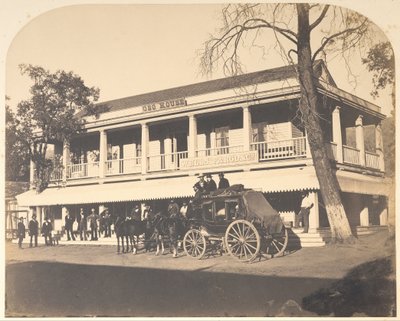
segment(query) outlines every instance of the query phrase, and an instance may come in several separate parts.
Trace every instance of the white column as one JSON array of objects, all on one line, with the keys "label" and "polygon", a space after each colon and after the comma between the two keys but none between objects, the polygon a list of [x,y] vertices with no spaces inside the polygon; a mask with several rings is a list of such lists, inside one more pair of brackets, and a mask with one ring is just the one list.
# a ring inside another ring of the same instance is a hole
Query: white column
[{"label": "white column", "polygon": [[164,164],[166,169],[172,169],[172,140],[169,136],[168,138],[165,138],[163,142],[164,146],[164,156],[165,154]]},{"label": "white column", "polygon": [[252,122],[251,113],[249,107],[250,106],[244,106],[243,109],[243,150],[245,151],[249,151],[250,149],[251,140],[252,128]]},{"label": "white column", "polygon": [[197,143],[197,120],[195,116],[196,115],[190,115],[189,118],[189,141],[188,156],[189,158],[193,158],[196,157]]},{"label": "white column", "polygon": [[311,192],[310,191],[309,196],[313,201],[314,206],[310,209],[309,222],[309,233],[316,233],[318,228],[320,227],[319,220],[319,205],[318,200],[319,202],[318,193],[316,192]]},{"label": "white column", "polygon": [[376,152],[379,156],[379,162],[380,170],[383,171],[385,170],[384,161],[383,145],[382,130],[381,123],[378,123],[375,127],[375,138]]},{"label": "white column", "polygon": [[106,164],[107,158],[107,132],[104,130],[100,130],[99,153],[99,178],[102,179],[105,177],[106,172],[107,168]]},{"label": "white column", "polygon": [[45,218],[43,217],[41,208],[40,206],[36,206],[36,213],[37,219],[39,223],[40,227],[41,227],[43,223]]},{"label": "white column", "polygon": [[141,126],[141,142],[142,148],[141,165],[142,169],[141,172],[142,174],[146,174],[147,172],[147,159],[148,149],[149,133],[149,129],[147,124],[146,123],[142,123]]},{"label": "white column", "polygon": [[216,134],[214,129],[211,133],[210,131],[210,145],[211,151],[210,155],[215,155],[217,154],[215,150],[216,146]]},{"label": "white column", "polygon": [[312,158],[312,156],[309,143],[308,138],[308,134],[306,129],[305,132],[305,139],[306,143],[305,141],[306,147],[306,157],[308,158]]},{"label": "white column", "polygon": [[362,121],[363,117],[364,116],[360,115],[359,116],[357,119],[355,124],[356,128],[356,148],[359,149],[360,153],[360,164],[361,166],[365,166],[365,149],[364,138],[363,119]]},{"label": "white column", "polygon": [[31,160],[30,161],[30,189],[32,189],[36,186],[34,184],[35,178],[35,171],[36,167],[35,163]]},{"label": "white column", "polygon": [[70,143],[68,140],[64,140],[63,145],[63,159],[62,157],[63,164],[62,162],[63,168],[63,182],[66,182],[68,177],[68,167],[70,163]]},{"label": "white column", "polygon": [[340,107],[336,107],[334,111],[332,113],[332,139],[333,141],[336,145],[337,151],[336,149],[337,161],[339,163],[343,163],[343,149],[342,132],[340,114]]},{"label": "white column", "polygon": [[360,212],[360,226],[369,226],[369,209],[368,204],[363,203],[365,204],[364,205]]}]

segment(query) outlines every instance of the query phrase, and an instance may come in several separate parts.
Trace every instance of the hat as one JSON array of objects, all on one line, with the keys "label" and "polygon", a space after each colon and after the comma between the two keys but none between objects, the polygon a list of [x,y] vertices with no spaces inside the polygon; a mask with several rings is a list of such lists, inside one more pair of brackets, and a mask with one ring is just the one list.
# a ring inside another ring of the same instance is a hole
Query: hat
[{"label": "hat", "polygon": [[200,174],[196,177],[200,178],[204,177],[204,174]]},{"label": "hat", "polygon": [[33,213],[32,218],[36,218],[36,214],[34,214]]},{"label": "hat", "polygon": [[212,175],[211,174],[207,174],[206,177],[208,178],[212,178]]},{"label": "hat", "polygon": [[170,203],[173,203],[175,201],[172,199],[171,198]]},{"label": "hat", "polygon": [[20,217],[19,220],[23,220],[24,218],[25,217]]}]

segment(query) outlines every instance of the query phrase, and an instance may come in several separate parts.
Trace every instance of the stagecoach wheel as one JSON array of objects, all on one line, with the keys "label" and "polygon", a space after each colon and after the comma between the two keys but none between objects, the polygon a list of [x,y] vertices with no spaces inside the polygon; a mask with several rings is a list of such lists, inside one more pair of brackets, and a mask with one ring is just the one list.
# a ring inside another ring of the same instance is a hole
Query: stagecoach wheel
[{"label": "stagecoach wheel", "polygon": [[183,241],[183,245],[186,255],[194,258],[201,259],[204,255],[206,251],[206,241],[205,236],[201,234],[199,230],[194,229],[190,229],[185,235]]},{"label": "stagecoach wheel", "polygon": [[272,235],[266,237],[266,254],[270,256],[271,256],[271,258],[282,255],[284,252],[288,244],[288,231],[283,225],[281,232],[276,234],[272,234]]},{"label": "stagecoach wheel", "polygon": [[254,225],[249,222],[245,220],[236,220],[229,225],[226,231],[225,236],[225,245],[229,254],[236,257],[241,260],[250,262],[256,258],[259,252],[260,248],[260,237],[258,232]]}]

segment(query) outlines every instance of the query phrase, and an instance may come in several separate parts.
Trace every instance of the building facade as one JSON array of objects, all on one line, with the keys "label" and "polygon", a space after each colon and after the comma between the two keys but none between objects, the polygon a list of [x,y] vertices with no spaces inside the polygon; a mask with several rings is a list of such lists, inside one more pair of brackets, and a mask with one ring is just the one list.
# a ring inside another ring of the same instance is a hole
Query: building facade
[{"label": "building facade", "polygon": [[[211,173],[218,183],[217,174],[222,171],[231,184],[239,184],[261,191],[287,222],[294,222],[295,213],[300,209],[301,192],[310,191],[315,205],[310,213],[310,234],[329,227],[307,138],[298,109],[300,93],[295,67],[288,66],[119,99],[98,104],[103,111],[98,117],[86,117],[86,132],[68,142],[55,143],[54,150],[61,160],[63,169],[54,173],[49,187],[38,195],[33,189],[17,197],[20,205],[29,206],[32,212],[37,212],[40,222],[48,215],[54,219],[56,229],[62,229],[64,208],[68,207],[73,214],[82,206],[87,212],[91,207],[100,210],[105,207],[114,212],[129,212],[135,203],[149,203],[154,209],[161,209],[171,197],[180,202],[193,196],[193,187],[199,173]],[[387,188],[385,182],[381,121],[385,118],[379,107],[338,88],[323,62],[318,62],[315,67],[319,75],[318,91],[321,96],[320,117],[326,139],[326,148],[337,176],[346,213],[352,227],[385,226],[387,222]]]}]

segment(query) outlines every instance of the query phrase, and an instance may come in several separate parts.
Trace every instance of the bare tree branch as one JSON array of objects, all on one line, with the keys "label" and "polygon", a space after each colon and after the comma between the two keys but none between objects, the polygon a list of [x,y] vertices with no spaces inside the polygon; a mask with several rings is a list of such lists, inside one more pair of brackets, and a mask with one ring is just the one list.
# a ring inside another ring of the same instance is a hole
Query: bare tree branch
[{"label": "bare tree branch", "polygon": [[310,31],[311,31],[320,24],[325,17],[328,10],[330,6],[331,5],[325,5],[320,15],[310,26]]}]

